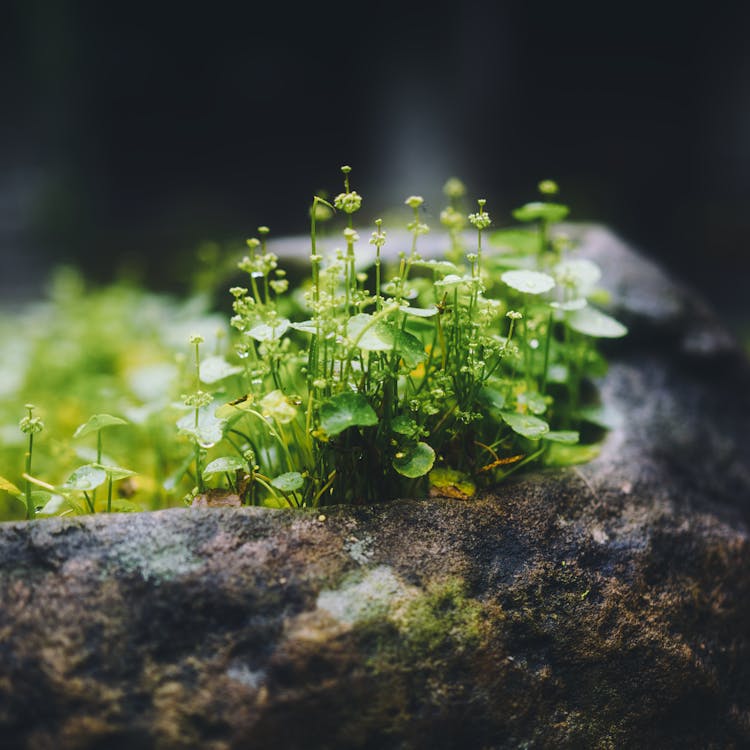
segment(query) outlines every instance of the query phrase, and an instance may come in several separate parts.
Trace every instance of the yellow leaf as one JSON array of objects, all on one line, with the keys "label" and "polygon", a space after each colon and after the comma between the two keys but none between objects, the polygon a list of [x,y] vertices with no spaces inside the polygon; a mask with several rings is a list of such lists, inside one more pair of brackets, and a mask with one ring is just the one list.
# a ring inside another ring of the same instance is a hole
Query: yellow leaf
[{"label": "yellow leaf", "polygon": [[15,495],[20,496],[22,493],[13,483],[6,479],[0,476],[0,490]]}]

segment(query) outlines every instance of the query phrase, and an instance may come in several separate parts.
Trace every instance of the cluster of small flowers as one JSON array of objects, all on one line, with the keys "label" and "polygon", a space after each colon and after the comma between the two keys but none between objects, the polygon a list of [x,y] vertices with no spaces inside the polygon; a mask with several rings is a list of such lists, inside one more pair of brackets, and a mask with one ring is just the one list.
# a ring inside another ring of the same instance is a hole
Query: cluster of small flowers
[{"label": "cluster of small flowers", "polygon": [[478,199],[479,211],[475,213],[469,214],[468,219],[471,224],[480,231],[488,228],[491,224],[491,219],[489,214],[483,209],[486,203],[486,199]]},{"label": "cluster of small flowers", "polygon": [[213,396],[209,393],[199,389],[199,390],[189,394],[182,394],[181,398],[182,398],[184,405],[190,407],[198,409],[210,405],[213,400]]},{"label": "cluster of small flowers", "polygon": [[38,417],[33,416],[34,405],[30,404],[26,404],[25,407],[28,411],[28,414],[21,419],[19,423],[19,427],[22,432],[26,434],[35,434],[41,432],[44,428],[44,422]]},{"label": "cluster of small flowers", "polygon": [[341,210],[350,215],[354,213],[360,209],[362,202],[362,197],[355,191],[350,191],[352,192],[341,193],[336,196],[334,200],[334,205],[337,209]]}]

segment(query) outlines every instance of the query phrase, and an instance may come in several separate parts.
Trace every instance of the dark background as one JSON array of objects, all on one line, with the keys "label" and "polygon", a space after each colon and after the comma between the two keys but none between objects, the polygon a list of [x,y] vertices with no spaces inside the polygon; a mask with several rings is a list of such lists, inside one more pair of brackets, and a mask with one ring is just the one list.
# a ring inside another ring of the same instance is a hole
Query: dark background
[{"label": "dark background", "polygon": [[339,164],[353,165],[353,186],[366,197],[363,218],[372,218],[417,191],[436,215],[440,185],[454,173],[464,178],[474,196],[485,196],[496,225],[508,224],[510,208],[534,197],[539,178],[558,179],[575,218],[603,222],[703,291],[733,324],[749,315],[750,79],[749,4],[479,2],[294,4],[277,2],[180,4],[5,0],[0,25],[0,81],[4,109],[0,123],[0,253],[4,293],[23,292],[61,262],[78,262],[95,281],[137,271],[154,288],[171,288],[187,278],[197,246],[206,239],[231,245],[267,223],[277,235],[305,231],[308,202],[316,189],[339,190]]}]

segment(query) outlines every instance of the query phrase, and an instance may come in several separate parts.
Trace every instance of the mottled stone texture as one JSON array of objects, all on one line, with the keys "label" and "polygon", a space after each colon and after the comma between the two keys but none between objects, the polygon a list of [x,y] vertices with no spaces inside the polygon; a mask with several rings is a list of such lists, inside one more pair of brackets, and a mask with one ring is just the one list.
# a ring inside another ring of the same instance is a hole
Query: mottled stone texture
[{"label": "mottled stone texture", "polygon": [[605,266],[618,315],[630,323],[633,335],[609,348],[613,364],[602,384],[604,397],[622,417],[597,459],[582,467],[525,476],[473,502],[445,499],[400,502],[379,507],[327,509],[325,521],[317,513],[211,508],[6,524],[0,528],[0,747],[40,750],[93,749],[358,748],[716,748],[750,748],[750,550],[747,527],[750,506],[750,377],[747,364],[701,304],[601,228],[581,228],[587,254]]}]

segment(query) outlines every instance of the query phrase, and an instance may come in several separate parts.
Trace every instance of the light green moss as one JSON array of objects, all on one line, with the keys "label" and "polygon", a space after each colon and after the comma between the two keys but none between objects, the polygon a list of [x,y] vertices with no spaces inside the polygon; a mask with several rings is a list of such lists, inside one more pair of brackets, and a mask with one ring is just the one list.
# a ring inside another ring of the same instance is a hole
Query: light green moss
[{"label": "light green moss", "polygon": [[466,596],[464,582],[457,578],[451,578],[443,581],[431,583],[423,594],[406,602],[394,615],[393,620],[412,650],[428,652],[449,646],[458,649],[478,643],[481,638],[481,628],[483,620],[482,605],[479,601]]}]

